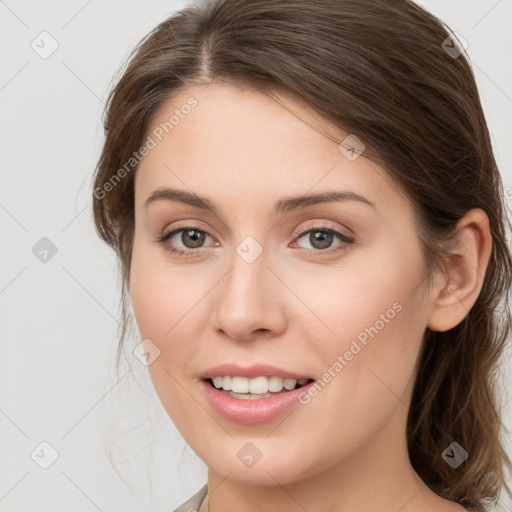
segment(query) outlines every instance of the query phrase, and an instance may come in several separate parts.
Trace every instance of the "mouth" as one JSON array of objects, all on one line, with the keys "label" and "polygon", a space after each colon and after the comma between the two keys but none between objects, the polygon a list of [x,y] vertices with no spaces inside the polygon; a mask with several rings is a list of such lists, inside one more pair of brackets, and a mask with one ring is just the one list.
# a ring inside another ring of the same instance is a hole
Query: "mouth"
[{"label": "mouth", "polygon": [[300,399],[302,394],[307,393],[309,387],[314,385],[315,379],[301,378],[295,379],[290,377],[266,376],[249,377],[225,375],[218,375],[211,377],[205,377],[200,380],[200,386],[214,413],[231,422],[241,425],[257,425],[276,421],[287,413],[289,413],[301,403]]},{"label": "mouth", "polygon": [[269,398],[296,390],[308,385],[314,379],[296,379],[277,376],[260,376],[253,378],[249,378],[241,376],[218,376],[204,379],[211,387],[229,397],[240,400],[259,400]]}]

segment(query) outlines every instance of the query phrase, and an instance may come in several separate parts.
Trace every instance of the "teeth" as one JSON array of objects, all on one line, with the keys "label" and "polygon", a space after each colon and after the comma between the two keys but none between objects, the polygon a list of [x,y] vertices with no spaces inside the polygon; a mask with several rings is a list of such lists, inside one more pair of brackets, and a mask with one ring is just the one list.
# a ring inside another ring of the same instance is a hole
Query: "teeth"
[{"label": "teeth", "polygon": [[269,392],[269,381],[267,377],[262,376],[260,377],[253,378],[248,381],[248,386],[250,394],[263,394]]},{"label": "teeth", "polygon": [[215,388],[239,394],[253,394],[262,395],[271,392],[275,393],[280,392],[284,389],[289,390],[293,390],[297,385],[301,386],[307,383],[309,379],[301,379],[299,380],[287,378],[284,379],[277,376],[272,376],[269,378],[265,376],[261,376],[251,379],[240,376],[217,376],[212,379]]},{"label": "teeth", "polygon": [[225,390],[232,390],[232,377],[230,376],[225,376],[227,377],[223,377],[222,388]]},{"label": "teeth", "polygon": [[234,376],[232,379],[232,391],[236,393],[248,393],[249,391],[249,379],[248,379],[244,377]]},{"label": "teeth", "polygon": [[298,382],[294,379],[285,379],[283,385],[287,390],[290,390],[294,389],[297,383]]},{"label": "teeth", "polygon": [[283,389],[284,383],[284,379],[281,378],[276,376],[273,376],[268,379],[269,384],[269,391],[272,392],[279,392]]}]

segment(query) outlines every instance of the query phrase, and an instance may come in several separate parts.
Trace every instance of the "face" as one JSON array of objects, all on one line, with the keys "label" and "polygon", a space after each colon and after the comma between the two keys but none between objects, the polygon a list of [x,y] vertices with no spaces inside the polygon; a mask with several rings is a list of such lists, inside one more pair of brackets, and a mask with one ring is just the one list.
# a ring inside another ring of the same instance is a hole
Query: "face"
[{"label": "face", "polygon": [[[403,446],[407,411],[421,341],[426,325],[424,266],[414,222],[414,208],[385,171],[358,152],[343,151],[326,134],[343,141],[349,134],[334,128],[300,100],[284,92],[274,92],[274,97],[229,85],[213,84],[180,92],[161,109],[148,132],[156,143],[140,163],[135,180],[135,232],[130,280],[132,306],[141,335],[158,355],[148,367],[155,388],[168,414],[193,450],[215,471],[238,481],[264,484],[287,483],[318,474],[336,464],[362,456],[372,446]],[[323,201],[305,198],[327,193],[336,193]],[[172,129],[161,128],[174,114]]]}]

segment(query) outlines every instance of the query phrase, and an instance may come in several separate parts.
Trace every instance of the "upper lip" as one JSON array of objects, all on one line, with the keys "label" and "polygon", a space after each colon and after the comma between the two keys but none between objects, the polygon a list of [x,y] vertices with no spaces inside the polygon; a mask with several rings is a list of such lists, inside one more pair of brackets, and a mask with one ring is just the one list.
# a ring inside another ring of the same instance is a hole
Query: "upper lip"
[{"label": "upper lip", "polygon": [[208,369],[199,376],[203,379],[213,378],[217,376],[242,376],[248,378],[253,378],[261,376],[276,376],[298,380],[303,379],[311,379],[311,377],[294,371],[288,370],[275,366],[264,364],[258,364],[247,366],[240,366],[236,364],[225,363]]}]

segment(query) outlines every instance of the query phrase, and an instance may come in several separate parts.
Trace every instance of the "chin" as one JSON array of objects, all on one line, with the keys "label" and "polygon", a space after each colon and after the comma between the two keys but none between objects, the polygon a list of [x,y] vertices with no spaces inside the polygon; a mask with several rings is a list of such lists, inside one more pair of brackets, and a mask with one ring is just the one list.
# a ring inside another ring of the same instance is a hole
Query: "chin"
[{"label": "chin", "polygon": [[295,447],[290,446],[288,451],[282,447],[291,444],[282,439],[273,441],[279,442],[280,446],[278,450],[270,445],[272,440],[258,437],[248,437],[247,439],[233,438],[218,446],[219,452],[196,452],[212,471],[239,483],[261,486],[272,486],[289,484],[311,476],[318,472],[320,460],[307,460],[308,453],[301,454]]}]

